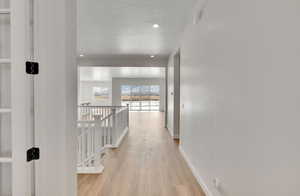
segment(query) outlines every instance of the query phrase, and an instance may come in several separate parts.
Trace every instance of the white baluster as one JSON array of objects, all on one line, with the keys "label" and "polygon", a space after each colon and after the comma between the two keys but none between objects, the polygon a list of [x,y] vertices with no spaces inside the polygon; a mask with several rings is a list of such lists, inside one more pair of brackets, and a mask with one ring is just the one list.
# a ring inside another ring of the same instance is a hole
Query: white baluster
[{"label": "white baluster", "polygon": [[111,141],[110,141],[112,145],[115,145],[116,144],[117,134],[117,129],[116,122],[117,124],[116,113],[116,108],[112,108],[112,117],[111,132]]},{"label": "white baluster", "polygon": [[127,107],[105,106],[106,107],[96,106],[91,106],[83,105],[85,106],[80,106],[78,110],[79,114],[78,120],[78,165],[79,171],[88,172],[92,172],[98,171],[97,168],[101,168],[101,158],[105,148],[109,147],[118,147],[126,133],[128,129],[129,125],[129,104]]}]

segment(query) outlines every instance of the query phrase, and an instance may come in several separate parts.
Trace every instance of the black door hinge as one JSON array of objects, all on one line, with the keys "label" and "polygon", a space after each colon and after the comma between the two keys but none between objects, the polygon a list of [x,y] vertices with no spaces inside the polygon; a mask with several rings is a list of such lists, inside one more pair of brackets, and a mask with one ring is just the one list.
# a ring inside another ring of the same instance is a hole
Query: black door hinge
[{"label": "black door hinge", "polygon": [[40,63],[36,62],[27,61],[26,64],[26,73],[28,74],[35,75],[39,74],[39,64]]},{"label": "black door hinge", "polygon": [[29,162],[35,160],[39,160],[40,158],[40,149],[35,147],[32,148],[28,150],[27,151],[27,162]]}]

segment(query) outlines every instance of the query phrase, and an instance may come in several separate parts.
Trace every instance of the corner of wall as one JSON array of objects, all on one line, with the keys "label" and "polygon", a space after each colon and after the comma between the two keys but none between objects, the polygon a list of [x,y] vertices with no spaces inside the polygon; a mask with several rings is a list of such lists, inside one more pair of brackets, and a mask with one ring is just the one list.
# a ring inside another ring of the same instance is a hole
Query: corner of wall
[{"label": "corner of wall", "polygon": [[174,135],[173,133],[174,133],[172,129],[168,128],[170,127],[168,126],[166,127],[168,131],[172,137],[173,139]]},{"label": "corner of wall", "polygon": [[180,137],[178,133],[176,134],[174,134],[173,137],[175,139],[180,139]]}]

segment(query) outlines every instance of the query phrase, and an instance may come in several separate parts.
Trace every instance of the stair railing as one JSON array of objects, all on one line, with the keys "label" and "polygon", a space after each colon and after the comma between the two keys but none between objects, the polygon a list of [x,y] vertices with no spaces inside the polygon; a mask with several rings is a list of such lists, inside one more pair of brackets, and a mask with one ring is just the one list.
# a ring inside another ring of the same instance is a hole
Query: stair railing
[{"label": "stair railing", "polygon": [[129,129],[129,111],[128,107],[108,106],[79,106],[79,119],[77,123],[78,137],[78,164],[77,162],[78,173],[101,173],[104,168],[102,162],[104,156],[107,148],[118,148]]}]

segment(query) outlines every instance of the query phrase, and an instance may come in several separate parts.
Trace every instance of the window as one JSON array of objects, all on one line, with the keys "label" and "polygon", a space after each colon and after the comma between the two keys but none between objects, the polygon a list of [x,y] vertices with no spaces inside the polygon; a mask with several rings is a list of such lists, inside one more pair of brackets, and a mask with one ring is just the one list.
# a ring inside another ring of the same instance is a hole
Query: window
[{"label": "window", "polygon": [[160,103],[160,86],[158,85],[122,85],[121,88],[121,98],[122,106],[127,106],[125,105],[129,104],[130,110],[133,111],[159,111]]}]

